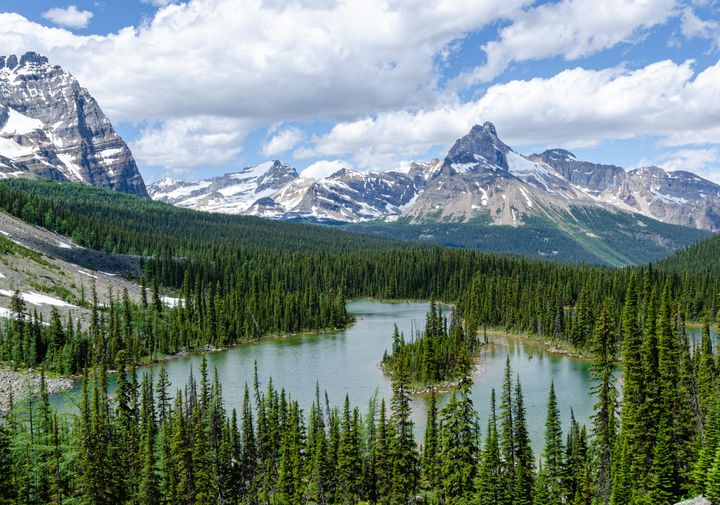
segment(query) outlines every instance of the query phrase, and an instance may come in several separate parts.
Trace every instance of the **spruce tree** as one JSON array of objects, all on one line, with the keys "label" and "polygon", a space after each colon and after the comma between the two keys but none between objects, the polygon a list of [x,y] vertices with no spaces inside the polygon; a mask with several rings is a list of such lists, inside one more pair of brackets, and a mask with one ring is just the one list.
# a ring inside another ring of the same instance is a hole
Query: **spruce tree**
[{"label": "spruce tree", "polygon": [[596,396],[597,400],[594,406],[595,411],[592,417],[594,441],[598,462],[596,470],[597,492],[599,503],[606,505],[610,502],[612,487],[612,470],[614,462],[614,450],[616,430],[616,393],[614,385],[615,379],[615,338],[613,332],[613,326],[606,306],[601,310],[596,322],[592,347],[594,359],[591,368],[591,376],[595,383],[590,392]]},{"label": "spruce tree", "polygon": [[677,456],[678,448],[674,445],[676,425],[675,416],[680,398],[678,379],[679,351],[673,325],[673,318],[669,284],[665,283],[661,303],[656,330],[658,337],[658,401],[656,407],[658,425],[650,474],[650,482],[649,499],[656,503],[669,503],[680,494],[680,482],[677,470],[678,466]]},{"label": "spruce tree", "polygon": [[707,475],[706,484],[706,491],[705,493],[708,499],[714,504],[720,503],[720,446],[718,446],[713,463]]},{"label": "spruce tree", "polygon": [[13,504],[16,496],[15,471],[12,449],[12,433],[11,428],[6,419],[0,419],[0,503]]},{"label": "spruce tree", "polygon": [[646,396],[645,386],[646,374],[643,346],[643,336],[639,321],[638,295],[635,274],[632,273],[628,283],[622,315],[623,398],[621,413],[621,428],[617,450],[616,469],[613,474],[612,504],[617,505],[625,505],[632,502],[633,488],[642,494],[644,478],[649,458],[646,454],[645,438],[647,434],[646,429],[646,421],[644,417]]},{"label": "spruce tree", "polygon": [[361,466],[362,458],[356,415],[351,414],[349,398],[346,394],[343,412],[337,462],[338,474],[338,480],[340,487],[343,502],[353,504],[357,501],[360,490],[360,479],[362,475],[362,470]]},{"label": "spruce tree", "polygon": [[475,486],[477,490],[478,501],[482,505],[500,505],[512,503],[509,493],[509,486],[503,471],[497,426],[495,406],[495,392],[493,388],[491,396],[490,414],[484,447],[482,453],[482,459]]},{"label": "spruce tree", "polygon": [[422,474],[425,485],[432,490],[438,486],[438,443],[438,418],[437,395],[433,387],[430,395],[422,457]]},{"label": "spruce tree", "polygon": [[514,441],[516,465],[515,470],[515,477],[513,498],[516,505],[531,505],[533,502],[533,494],[535,473],[534,458],[526,421],[526,411],[524,405],[524,399],[520,382],[519,376],[516,381],[515,390],[514,415]]},{"label": "spruce tree", "polygon": [[473,406],[470,394],[471,383],[469,379],[464,379],[452,394],[448,403],[441,412],[440,435],[440,462],[441,494],[447,503],[463,502],[474,492],[474,482],[478,467],[479,455],[479,431],[477,425],[477,414]]},{"label": "spruce tree", "polygon": [[418,474],[418,458],[416,445],[413,432],[413,424],[408,393],[409,384],[408,367],[406,361],[401,359],[396,375],[393,379],[393,393],[391,405],[392,414],[390,421],[392,429],[392,436],[390,442],[390,453],[392,465],[391,490],[391,503],[405,503],[413,494],[417,488]]},{"label": "spruce tree", "polygon": [[550,500],[547,505],[557,505],[562,504],[564,484],[564,462],[563,453],[562,430],[554,383],[551,383],[547,404],[547,414],[545,424],[545,443],[543,453],[543,464],[547,478],[547,484],[550,495]]},{"label": "spruce tree", "polygon": [[506,358],[502,388],[500,406],[500,416],[501,432],[500,439],[502,462],[502,468],[503,482],[508,486],[507,495],[513,500],[516,465],[515,428],[513,397],[513,390],[510,361],[509,353]]}]

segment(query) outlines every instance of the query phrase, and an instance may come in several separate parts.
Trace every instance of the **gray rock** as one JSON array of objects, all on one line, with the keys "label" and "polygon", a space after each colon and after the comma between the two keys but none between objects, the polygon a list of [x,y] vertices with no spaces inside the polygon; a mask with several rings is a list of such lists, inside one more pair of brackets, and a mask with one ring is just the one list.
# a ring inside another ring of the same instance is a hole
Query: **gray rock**
[{"label": "gray rock", "polygon": [[46,57],[29,51],[18,59],[15,55],[0,58],[0,149],[0,177],[32,177],[79,182],[120,191],[148,198],[145,185],[129,148],[115,131],[95,100],[78,82],[73,76],[58,66],[51,65]]},{"label": "gray rock", "polygon": [[706,498],[701,496],[698,496],[698,497],[681,502],[680,502],[675,505],[712,505],[710,501]]},{"label": "gray rock", "polygon": [[720,185],[714,183],[687,171],[668,171],[656,166],[644,167],[627,171],[618,166],[598,164],[579,160],[571,153],[559,148],[532,155],[530,159],[544,162],[570,183],[600,201],[626,210],[630,210],[664,222],[720,232]]},{"label": "gray rock", "polygon": [[465,221],[482,215],[494,224],[519,226],[528,215],[549,215],[560,220],[574,209],[591,207],[642,214],[661,221],[720,232],[720,186],[686,171],[669,172],[655,166],[627,171],[621,167],[578,160],[575,155],[565,149],[554,149],[528,156],[519,154],[501,140],[493,123],[487,122],[472,128],[469,133],[455,142],[444,159],[411,163],[409,172],[358,172],[344,169],[319,180],[300,177],[294,169],[278,161],[268,162],[219,177],[191,183],[169,179],[160,180],[148,188],[152,198],[176,205],[200,210],[283,219],[328,222],[356,222],[377,219],[392,219],[402,216],[416,222],[428,220]]}]

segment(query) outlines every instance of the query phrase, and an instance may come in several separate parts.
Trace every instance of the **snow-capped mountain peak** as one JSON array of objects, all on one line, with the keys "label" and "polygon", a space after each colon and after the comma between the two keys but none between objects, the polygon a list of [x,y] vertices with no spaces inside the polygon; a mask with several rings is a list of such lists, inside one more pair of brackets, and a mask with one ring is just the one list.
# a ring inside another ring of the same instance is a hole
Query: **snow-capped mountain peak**
[{"label": "snow-capped mountain peak", "polygon": [[153,198],[186,207],[219,212],[246,214],[282,219],[334,222],[355,222],[404,216],[414,221],[433,220],[468,220],[477,216],[488,216],[491,223],[520,226],[526,217],[549,209],[567,210],[573,205],[625,210],[641,214],[663,221],[715,230],[720,229],[720,186],[688,172],[669,172],[657,167],[646,167],[628,171],[612,165],[595,164],[578,160],[574,154],[564,149],[553,149],[527,156],[515,151],[501,140],[494,125],[487,122],[473,127],[467,135],[457,140],[443,160],[413,161],[404,172],[364,172],[343,168],[323,178],[300,177],[292,167],[278,161],[269,161],[222,176],[192,183],[169,180],[158,181],[149,188]]},{"label": "snow-capped mountain peak", "polygon": [[15,177],[35,177],[78,182],[109,188],[146,197],[147,191],[128,146],[116,133],[96,102],[74,77],[58,66],[51,65],[46,57],[34,52],[28,52],[18,57],[14,55],[0,56],[0,178]]}]

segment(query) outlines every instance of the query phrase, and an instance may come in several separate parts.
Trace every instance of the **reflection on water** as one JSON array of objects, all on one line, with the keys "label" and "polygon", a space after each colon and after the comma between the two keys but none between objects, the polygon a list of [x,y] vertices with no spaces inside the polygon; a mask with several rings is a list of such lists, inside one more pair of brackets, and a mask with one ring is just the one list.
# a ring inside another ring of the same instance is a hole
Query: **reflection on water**
[{"label": "reflection on water", "polygon": [[[384,351],[390,349],[393,323],[408,336],[423,327],[428,303],[391,303],[371,301],[355,301],[347,307],[358,319],[351,328],[332,334],[290,337],[266,340],[207,355],[209,370],[216,368],[223,388],[223,394],[228,410],[241,407],[245,382],[252,384],[254,363],[257,363],[259,377],[263,388],[271,377],[276,388],[283,388],[307,410],[315,396],[316,381],[326,391],[331,403],[340,406],[346,394],[350,396],[351,402],[365,410],[368,401],[375,393],[389,401],[391,394],[391,384],[378,367]],[[591,414],[594,401],[589,395],[589,362],[550,354],[541,346],[527,340],[510,337],[492,337],[491,344],[484,348],[479,359],[479,371],[475,378],[472,396],[484,432],[486,428],[491,390],[495,388],[499,399],[505,360],[509,353],[514,376],[519,376],[522,383],[528,417],[528,424],[535,451],[541,451],[545,416],[545,402],[551,381],[555,382],[561,414],[566,428],[572,408],[578,420],[585,422]],[[166,366],[173,390],[183,387],[191,371],[197,376],[200,360],[198,355],[166,362]],[[412,401],[417,437],[421,437],[424,430],[427,402],[423,397]],[[54,395],[52,403],[62,410],[71,410],[73,401],[66,395]],[[140,369],[156,373],[159,365]],[[110,384],[113,389],[116,383],[111,377]],[[447,401],[447,394],[440,403]]]}]

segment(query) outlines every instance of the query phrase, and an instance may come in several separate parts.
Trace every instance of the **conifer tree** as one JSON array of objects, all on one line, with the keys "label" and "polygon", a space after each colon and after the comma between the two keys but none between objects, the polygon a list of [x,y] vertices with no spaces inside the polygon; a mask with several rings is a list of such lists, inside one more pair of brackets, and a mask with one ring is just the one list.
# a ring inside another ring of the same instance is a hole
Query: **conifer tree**
[{"label": "conifer tree", "polygon": [[545,443],[543,453],[543,464],[546,474],[547,485],[550,495],[550,500],[547,505],[558,505],[562,503],[563,496],[564,468],[562,430],[554,383],[551,383],[547,404],[547,414],[545,424]]},{"label": "conifer tree", "polygon": [[506,475],[503,474],[503,470],[497,425],[495,405],[495,393],[494,388],[491,394],[490,414],[480,468],[475,486],[477,490],[480,505],[500,505],[512,503],[508,492],[509,488]]},{"label": "conifer tree", "polygon": [[706,485],[706,496],[710,499],[712,503],[720,503],[720,446],[718,446],[712,466],[707,474]]},{"label": "conifer tree", "polygon": [[429,404],[425,434],[422,456],[422,474],[426,486],[432,489],[437,487],[438,483],[438,418],[437,395],[433,387],[430,394]]},{"label": "conifer tree", "polygon": [[386,405],[383,397],[380,405],[377,432],[375,444],[377,457],[376,472],[376,479],[377,492],[379,496],[388,496],[390,491],[390,486],[392,471],[390,451],[390,437],[389,428],[386,416]]},{"label": "conifer tree", "polygon": [[141,439],[142,463],[142,469],[140,478],[139,493],[139,501],[144,505],[159,505],[162,501],[162,497],[160,493],[158,472],[156,460],[154,427],[152,418],[148,417],[144,421],[143,431]]},{"label": "conifer tree", "polygon": [[14,461],[11,444],[13,435],[11,428],[6,419],[0,419],[0,503],[13,504],[16,496]]},{"label": "conifer tree", "polygon": [[467,500],[474,490],[474,481],[477,473],[479,453],[479,431],[477,425],[477,414],[473,406],[470,394],[471,382],[466,377],[452,394],[448,403],[441,412],[440,435],[440,460],[441,492],[446,503],[455,503]]},{"label": "conifer tree", "polygon": [[500,441],[501,449],[503,482],[508,486],[507,494],[512,500],[514,492],[514,488],[516,464],[515,431],[515,427],[513,397],[513,388],[509,353],[506,358],[502,388],[500,406],[500,418],[501,430]]},{"label": "conifer tree", "polygon": [[646,454],[645,438],[647,434],[644,417],[646,368],[644,358],[643,337],[638,318],[639,307],[635,273],[630,276],[627,288],[622,316],[623,397],[621,416],[621,430],[618,445],[618,458],[616,458],[616,469],[613,474],[612,504],[617,505],[625,505],[632,502],[633,488],[642,493],[646,466],[649,459]]},{"label": "conifer tree", "polygon": [[390,442],[390,459],[392,463],[391,492],[391,503],[404,503],[416,491],[418,476],[417,452],[413,432],[413,424],[408,394],[408,386],[409,380],[407,364],[402,360],[393,381],[393,394],[391,406],[392,415],[390,420],[392,436]]},{"label": "conifer tree", "polygon": [[669,503],[679,495],[680,489],[680,484],[678,472],[677,449],[674,443],[676,425],[675,420],[675,415],[680,397],[680,393],[678,385],[678,369],[679,359],[677,343],[672,324],[672,309],[669,284],[665,283],[663,291],[656,330],[658,337],[658,400],[656,409],[658,426],[655,441],[650,477],[649,499],[654,503]]},{"label": "conifer tree", "polygon": [[520,382],[519,376],[516,381],[515,390],[514,415],[514,441],[516,465],[515,470],[515,477],[513,498],[516,505],[531,505],[533,502],[534,479],[535,475],[534,458],[526,422],[526,413],[524,405],[524,399]]},{"label": "conifer tree", "polygon": [[351,414],[349,398],[346,394],[341,427],[341,431],[339,443],[337,467],[338,467],[338,476],[341,492],[343,502],[354,504],[357,500],[360,489],[360,479],[362,475],[361,460],[361,452],[356,415]]},{"label": "conifer tree", "polygon": [[594,357],[591,369],[591,375],[596,384],[591,389],[591,393],[595,395],[597,400],[594,406],[595,411],[592,417],[595,448],[598,460],[598,465],[596,470],[597,492],[599,503],[606,505],[610,502],[612,490],[612,470],[614,462],[614,450],[616,431],[616,400],[617,396],[614,385],[615,379],[615,338],[613,334],[613,326],[606,306],[601,310],[596,322],[592,348]]}]

